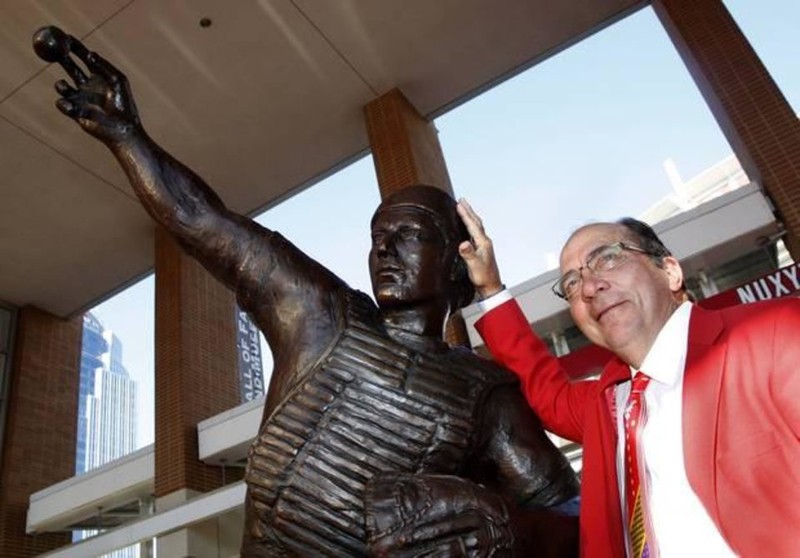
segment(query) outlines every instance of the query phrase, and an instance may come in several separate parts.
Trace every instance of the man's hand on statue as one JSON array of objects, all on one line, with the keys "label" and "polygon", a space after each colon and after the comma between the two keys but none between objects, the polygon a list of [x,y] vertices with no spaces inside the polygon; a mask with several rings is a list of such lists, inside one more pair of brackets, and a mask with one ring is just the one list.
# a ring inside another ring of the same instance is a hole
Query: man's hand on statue
[{"label": "man's hand on statue", "polygon": [[472,241],[463,241],[459,246],[459,254],[467,265],[469,276],[480,298],[484,299],[499,292],[504,288],[494,254],[492,241],[486,234],[481,219],[466,200],[462,198],[457,205],[457,211],[465,225]]},{"label": "man's hand on statue", "polygon": [[[46,27],[37,31],[33,38],[34,48],[39,57],[49,62],[58,62],[71,79],[72,84],[65,80],[56,81],[55,88],[60,97],[56,102],[57,108],[67,116],[77,121],[84,130],[110,146],[122,142],[141,130],[141,125],[126,76],[119,70],[99,55],[89,50],[79,40],[55,27]],[[89,75],[74,61],[73,55],[86,67]]]}]

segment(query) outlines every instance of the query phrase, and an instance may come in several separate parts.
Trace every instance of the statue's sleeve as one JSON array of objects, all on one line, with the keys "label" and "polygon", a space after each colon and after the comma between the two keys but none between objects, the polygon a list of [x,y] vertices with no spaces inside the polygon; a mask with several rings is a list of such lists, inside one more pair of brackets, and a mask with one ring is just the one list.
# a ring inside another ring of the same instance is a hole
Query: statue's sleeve
[{"label": "statue's sleeve", "polygon": [[577,478],[566,458],[547,436],[537,416],[530,408],[514,384],[506,384],[497,387],[490,393],[483,406],[481,424],[471,457],[468,474],[475,481],[498,490],[522,507],[549,507],[561,504],[577,496],[579,487]]},{"label": "statue's sleeve", "polygon": [[246,242],[233,242],[240,254],[235,258],[239,262],[232,285],[241,308],[248,312],[265,335],[277,362],[284,352],[290,352],[293,358],[306,353],[311,361],[324,349],[335,332],[337,313],[343,293],[348,287],[335,275],[278,233],[265,228],[250,220],[241,223]]},{"label": "statue's sleeve", "polygon": [[250,313],[266,337],[276,357],[284,366],[296,369],[311,361],[322,352],[335,331],[335,302],[337,292],[346,288],[342,281],[278,234],[229,209],[216,194],[197,174],[167,153],[142,131],[113,150],[144,208],[180,245],[184,250],[196,259],[215,277],[234,291],[243,309]]}]

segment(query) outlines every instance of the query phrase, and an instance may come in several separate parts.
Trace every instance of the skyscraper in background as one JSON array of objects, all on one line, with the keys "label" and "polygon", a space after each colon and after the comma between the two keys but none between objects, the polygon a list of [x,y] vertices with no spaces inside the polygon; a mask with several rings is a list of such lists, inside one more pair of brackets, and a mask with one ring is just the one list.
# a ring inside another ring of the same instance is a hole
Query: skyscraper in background
[{"label": "skyscraper in background", "polygon": [[[83,323],[78,411],[78,425],[76,455],[76,474],[81,474],[126,455],[136,449],[136,421],[137,403],[136,382],[131,379],[122,362],[122,342],[91,313],[85,313]],[[140,550],[137,545],[106,555],[115,558],[137,558]],[[79,539],[95,533],[85,531]]]}]

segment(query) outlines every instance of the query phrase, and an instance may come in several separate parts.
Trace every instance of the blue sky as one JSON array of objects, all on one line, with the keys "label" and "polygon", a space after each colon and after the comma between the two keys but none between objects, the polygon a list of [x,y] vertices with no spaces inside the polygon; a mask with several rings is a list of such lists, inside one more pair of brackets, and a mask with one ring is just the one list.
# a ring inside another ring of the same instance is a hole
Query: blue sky
[{"label": "blue sky", "polygon": [[[653,11],[647,7],[435,120],[456,195],[466,197],[482,216],[495,245],[504,280],[512,286],[546,270],[548,253],[556,254],[569,232],[585,222],[638,214],[671,191],[663,163],[671,158],[686,180],[730,154],[731,150]],[[369,244],[369,220],[380,198],[371,159],[367,157],[258,217],[258,221],[278,231],[346,280],[352,286],[370,293],[366,261]],[[728,0],[724,1],[796,112],[800,112],[800,73],[797,69],[797,56],[800,52],[800,3],[796,0]],[[153,441],[153,282],[150,277],[94,309],[97,316],[123,340],[125,365],[140,385],[140,447]],[[319,223],[327,223],[324,235],[319,232]]]}]

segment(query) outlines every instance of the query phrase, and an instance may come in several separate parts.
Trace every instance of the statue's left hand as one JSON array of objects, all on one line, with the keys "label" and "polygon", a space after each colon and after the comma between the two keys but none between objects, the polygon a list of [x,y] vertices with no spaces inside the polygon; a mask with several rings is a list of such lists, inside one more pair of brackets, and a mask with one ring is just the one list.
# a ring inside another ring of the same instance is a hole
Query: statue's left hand
[{"label": "statue's left hand", "polygon": [[[48,27],[38,30],[34,36],[34,48],[39,56],[49,62],[58,62],[73,81],[59,80],[54,86],[60,97],[56,102],[57,109],[77,122],[85,131],[110,146],[122,143],[141,130],[141,124],[126,75],[95,52],[89,51],[82,42],[54,27]],[[74,61],[73,55],[86,67],[88,74]]]},{"label": "statue's left hand", "polygon": [[442,475],[384,475],[368,482],[365,501],[369,554],[378,557],[409,558],[436,556],[492,557],[511,556],[515,542],[506,505],[501,497],[465,479]]}]

